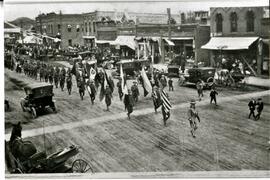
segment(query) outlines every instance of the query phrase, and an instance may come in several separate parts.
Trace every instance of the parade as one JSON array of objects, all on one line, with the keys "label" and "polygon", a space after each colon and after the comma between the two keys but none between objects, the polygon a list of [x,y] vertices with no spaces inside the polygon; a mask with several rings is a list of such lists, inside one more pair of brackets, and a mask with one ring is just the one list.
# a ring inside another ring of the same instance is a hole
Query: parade
[{"label": "parade", "polygon": [[[222,8],[211,9],[210,25],[203,18],[192,20],[193,24],[183,20],[179,21],[169,7],[165,15],[165,24],[146,24],[163,18],[157,14],[137,13],[133,23],[132,12],[118,13],[122,21],[117,21],[117,13],[98,11],[91,13],[73,14],[56,13],[40,14],[35,18],[36,24],[35,31],[26,30],[15,37],[5,39],[4,55],[5,101],[5,145],[6,173],[71,173],[134,172],[207,171],[241,170],[245,169],[256,170],[269,170],[269,162],[265,158],[269,153],[269,83],[267,78],[269,70],[265,68],[263,54],[267,45],[263,43],[261,52],[255,53],[264,36],[256,38],[238,37],[238,44],[225,40],[232,37],[219,37],[218,19]],[[55,26],[48,24],[45,31],[46,23],[51,21],[50,17],[55,17]],[[115,21],[109,18],[110,13],[115,15]],[[95,21],[90,23],[92,16],[96,17]],[[148,21],[144,25],[144,15]],[[58,33],[54,32],[54,28],[58,27]],[[31,36],[35,41],[27,41]],[[198,11],[193,14],[206,14]],[[106,35],[115,37],[106,39]],[[118,33],[111,33],[116,28]],[[254,12],[260,12],[255,7]],[[219,47],[223,42],[225,47]],[[241,38],[246,42],[240,42]]]}]

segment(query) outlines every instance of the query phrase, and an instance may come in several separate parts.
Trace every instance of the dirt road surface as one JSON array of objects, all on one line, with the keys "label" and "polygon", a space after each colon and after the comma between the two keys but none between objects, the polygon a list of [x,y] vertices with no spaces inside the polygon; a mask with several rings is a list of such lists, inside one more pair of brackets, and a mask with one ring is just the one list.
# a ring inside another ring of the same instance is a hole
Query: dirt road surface
[{"label": "dirt road surface", "polygon": [[[53,153],[62,148],[75,144],[81,147],[81,153],[68,161],[69,165],[75,158],[82,158],[90,162],[95,172],[146,172],[191,171],[248,170],[270,170],[269,152],[270,124],[268,118],[270,114],[269,104],[270,100],[269,91],[248,87],[243,91],[227,89],[219,89],[218,106],[209,105],[209,91],[206,91],[203,100],[197,104],[199,113],[202,120],[196,133],[197,138],[192,138],[186,115],[189,100],[197,97],[197,91],[191,87],[178,87],[175,80],[175,92],[168,92],[173,106],[172,114],[167,127],[164,128],[160,110],[156,115],[154,112],[151,97],[140,96],[130,120],[126,116],[123,103],[118,98],[117,89],[113,94],[113,102],[109,112],[105,111],[105,103],[98,100],[98,95],[95,104],[91,105],[87,92],[83,101],[79,98],[75,80],[73,84],[72,94],[68,95],[66,88],[63,93],[59,88],[54,90],[57,109],[57,114],[47,111],[34,120],[30,114],[21,110],[19,103],[24,94],[22,87],[27,83],[38,82],[21,74],[5,70],[5,97],[10,101],[11,111],[5,113],[5,132],[7,140],[11,131],[11,124],[19,121],[23,122],[23,137],[33,142],[39,151],[44,151],[48,154]],[[261,118],[258,122],[247,118],[248,112],[247,102],[252,97],[263,97],[265,107]],[[45,130],[45,142],[43,132]],[[129,80],[128,85],[133,83]],[[142,95],[142,86],[140,90]]]}]

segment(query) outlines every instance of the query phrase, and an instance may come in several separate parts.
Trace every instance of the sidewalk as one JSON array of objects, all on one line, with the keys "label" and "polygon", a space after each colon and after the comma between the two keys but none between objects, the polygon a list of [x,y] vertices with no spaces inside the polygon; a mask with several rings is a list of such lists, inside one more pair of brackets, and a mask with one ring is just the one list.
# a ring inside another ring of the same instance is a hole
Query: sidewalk
[{"label": "sidewalk", "polygon": [[266,87],[270,88],[270,79],[264,79],[259,77],[249,76],[250,77],[245,77],[243,81],[247,82],[246,83],[246,84],[256,86],[262,87]]}]

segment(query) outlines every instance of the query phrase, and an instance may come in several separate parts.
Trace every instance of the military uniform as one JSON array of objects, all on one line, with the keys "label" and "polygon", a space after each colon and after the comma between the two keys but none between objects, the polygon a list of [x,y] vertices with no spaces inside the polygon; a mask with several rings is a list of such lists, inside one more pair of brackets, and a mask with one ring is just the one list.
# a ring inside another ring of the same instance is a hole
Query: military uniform
[{"label": "military uniform", "polygon": [[110,88],[109,87],[108,85],[105,90],[105,102],[107,106],[107,111],[109,111],[109,107],[111,104],[112,92]]},{"label": "military uniform", "polygon": [[196,120],[197,118],[200,123],[200,119],[198,113],[195,108],[195,102],[193,99],[190,103],[191,105],[189,109],[188,110],[188,114],[187,112],[189,122],[190,124],[191,129],[191,133],[194,138],[197,137],[194,134],[195,130],[198,128],[197,125]]},{"label": "military uniform", "polygon": [[135,102],[138,102],[139,90],[137,84],[136,86],[136,82],[135,81],[131,88],[132,95]]}]

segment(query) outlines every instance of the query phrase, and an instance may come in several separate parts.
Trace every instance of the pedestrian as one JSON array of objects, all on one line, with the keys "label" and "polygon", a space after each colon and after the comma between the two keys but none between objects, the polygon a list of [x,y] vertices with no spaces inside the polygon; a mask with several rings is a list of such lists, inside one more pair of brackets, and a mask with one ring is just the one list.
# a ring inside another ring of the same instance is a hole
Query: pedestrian
[{"label": "pedestrian", "polygon": [[215,103],[216,106],[217,104],[216,95],[218,95],[217,91],[213,88],[212,88],[210,92],[210,96],[211,100],[210,98],[210,104],[212,104],[213,99]]},{"label": "pedestrian", "polygon": [[134,81],[132,86],[131,89],[132,95],[135,102],[138,102],[139,90],[137,84],[137,83],[138,82]]},{"label": "pedestrian", "polygon": [[254,98],[252,98],[250,102],[248,104],[250,112],[248,117],[249,119],[252,114],[254,118],[255,120],[256,118],[255,119],[255,114],[254,110],[255,112],[256,102]]},{"label": "pedestrian", "polygon": [[71,94],[72,86],[72,76],[68,76],[66,80],[67,88],[69,95]]},{"label": "pedestrian", "polygon": [[80,79],[77,83],[77,85],[79,89],[79,94],[81,98],[82,101],[85,94],[85,84],[83,79]]},{"label": "pedestrian", "polygon": [[109,106],[111,105],[112,93],[111,89],[110,89],[109,85],[106,85],[105,94],[105,102],[107,107],[107,111],[109,111]]},{"label": "pedestrian", "polygon": [[89,86],[91,91],[90,96],[92,104],[93,105],[95,100],[96,92],[96,90],[93,80],[90,80],[90,85]]},{"label": "pedestrian", "polygon": [[162,102],[161,97],[159,90],[157,86],[155,86],[153,87],[152,96],[154,107],[155,113],[157,113],[157,109],[161,106]]},{"label": "pedestrian", "polygon": [[166,87],[167,86],[167,82],[166,78],[162,73],[161,79],[160,77],[160,82],[163,88],[162,89]]},{"label": "pedestrian", "polygon": [[196,85],[197,90],[199,99],[199,101],[201,101],[201,97],[203,97],[203,84],[202,80],[198,80],[198,81]]},{"label": "pedestrian", "polygon": [[122,84],[121,86],[122,81],[120,78],[119,81],[117,83],[118,92],[120,101],[122,101],[123,94],[122,89]]},{"label": "pedestrian", "polygon": [[196,137],[194,133],[198,127],[196,122],[196,118],[200,123],[200,118],[197,111],[196,110],[195,104],[196,104],[195,100],[191,100],[190,104],[190,108],[188,110],[188,119],[190,124],[191,132],[191,133],[194,139]]},{"label": "pedestrian", "polygon": [[133,111],[134,101],[133,97],[131,93],[131,91],[129,88],[128,93],[129,94],[125,94],[124,99],[125,110],[126,108],[128,112],[127,115],[130,120],[130,115]]},{"label": "pedestrian", "polygon": [[254,119],[259,120],[260,119],[260,115],[261,115],[264,105],[264,103],[263,103],[261,98],[258,98],[258,101],[256,105],[257,105],[257,115],[255,116],[256,118]]},{"label": "pedestrian", "polygon": [[171,77],[168,82],[169,87],[169,91],[174,91],[173,85],[173,81]]}]

